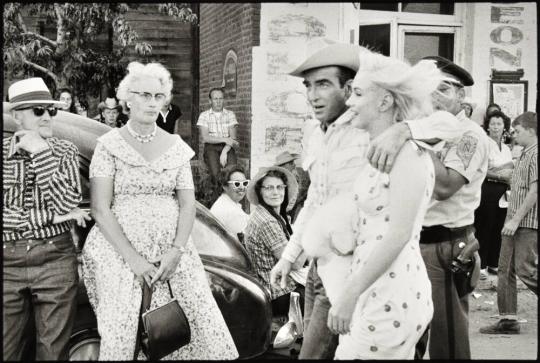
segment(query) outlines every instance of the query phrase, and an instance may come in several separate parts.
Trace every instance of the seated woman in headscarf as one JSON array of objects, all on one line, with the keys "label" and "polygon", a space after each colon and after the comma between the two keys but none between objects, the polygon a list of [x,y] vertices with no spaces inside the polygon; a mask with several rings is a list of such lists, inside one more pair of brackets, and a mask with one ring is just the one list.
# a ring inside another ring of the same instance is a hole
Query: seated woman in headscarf
[{"label": "seated woman in headscarf", "polygon": [[294,176],[286,169],[275,166],[261,168],[248,186],[247,197],[253,208],[246,229],[244,245],[246,248],[254,268],[255,275],[260,282],[269,289],[271,295],[273,316],[286,315],[289,309],[290,293],[295,291],[300,293],[300,305],[303,310],[304,302],[304,287],[289,277],[285,288],[270,286],[270,271],[278,261],[292,233],[292,230],[287,212],[294,204],[298,191],[298,185]]}]

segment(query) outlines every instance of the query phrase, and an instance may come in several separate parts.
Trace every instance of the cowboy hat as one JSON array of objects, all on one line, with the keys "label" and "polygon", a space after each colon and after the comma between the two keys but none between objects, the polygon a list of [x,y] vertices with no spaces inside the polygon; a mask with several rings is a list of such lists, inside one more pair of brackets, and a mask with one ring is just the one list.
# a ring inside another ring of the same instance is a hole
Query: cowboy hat
[{"label": "cowboy hat", "polygon": [[116,99],[114,98],[107,97],[104,101],[100,102],[97,107],[98,107],[99,112],[101,112],[105,109],[110,109],[114,110],[115,109],[120,112],[122,110],[122,106],[118,103]]},{"label": "cowboy hat", "polygon": [[336,42],[330,39],[322,38],[308,44],[308,49],[311,53],[304,62],[295,69],[289,73],[289,75],[301,77],[305,71],[316,68],[330,66],[341,66],[350,69],[355,72],[358,71],[360,60],[359,54],[362,48],[357,45]]},{"label": "cowboy hat", "polygon": [[259,205],[260,203],[259,199],[255,190],[255,187],[259,180],[263,179],[267,175],[269,171],[274,170],[278,171],[282,173],[286,176],[286,182],[288,193],[289,203],[286,210],[290,210],[294,205],[298,192],[298,184],[293,174],[286,169],[278,166],[271,166],[269,167],[261,167],[255,176],[255,177],[250,180],[246,194],[247,198],[252,205]]},{"label": "cowboy hat", "polygon": [[292,154],[288,151],[284,151],[276,157],[275,166],[281,166],[285,164],[295,160],[299,158],[299,154],[293,153]]},{"label": "cowboy hat", "polygon": [[7,104],[7,111],[20,108],[21,106],[32,105],[65,105],[65,102],[57,101],[53,99],[49,90],[42,78],[38,77],[34,77],[15,82],[8,88],[8,97],[9,101]]}]

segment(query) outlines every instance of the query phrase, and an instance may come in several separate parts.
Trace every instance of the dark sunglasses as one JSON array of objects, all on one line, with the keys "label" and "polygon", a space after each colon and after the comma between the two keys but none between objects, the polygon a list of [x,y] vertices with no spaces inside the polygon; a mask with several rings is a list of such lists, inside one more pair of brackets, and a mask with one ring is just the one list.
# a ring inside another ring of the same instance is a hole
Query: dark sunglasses
[{"label": "dark sunglasses", "polygon": [[45,111],[47,111],[51,117],[53,117],[57,115],[58,109],[54,107],[49,107],[47,108],[39,106],[37,107],[30,107],[18,109],[16,110],[23,110],[32,109],[35,116],[40,117],[44,115]]},{"label": "dark sunglasses", "polygon": [[231,184],[235,187],[238,188],[241,186],[246,187],[247,187],[249,183],[249,180],[245,180],[243,181],[229,181],[226,183]]}]

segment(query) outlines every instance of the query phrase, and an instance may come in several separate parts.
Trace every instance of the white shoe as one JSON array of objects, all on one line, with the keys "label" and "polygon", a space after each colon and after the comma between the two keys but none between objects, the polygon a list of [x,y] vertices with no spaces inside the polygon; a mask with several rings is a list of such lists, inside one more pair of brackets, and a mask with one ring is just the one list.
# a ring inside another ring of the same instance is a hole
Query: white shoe
[{"label": "white shoe", "polygon": [[480,271],[480,275],[479,279],[482,280],[486,280],[488,277],[487,269],[481,269]]}]

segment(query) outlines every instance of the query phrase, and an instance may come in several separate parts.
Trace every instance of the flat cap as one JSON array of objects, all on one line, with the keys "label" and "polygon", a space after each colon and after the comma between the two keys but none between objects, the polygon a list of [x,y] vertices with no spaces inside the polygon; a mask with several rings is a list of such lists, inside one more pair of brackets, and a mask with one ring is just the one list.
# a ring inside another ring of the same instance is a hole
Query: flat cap
[{"label": "flat cap", "polygon": [[336,42],[330,39],[322,38],[308,44],[308,54],[307,59],[295,69],[289,73],[289,75],[301,77],[305,71],[321,67],[332,66],[342,66],[357,72],[359,67],[359,54],[361,50],[361,47],[357,45]]},{"label": "flat cap", "polygon": [[460,83],[464,86],[471,86],[474,84],[474,80],[468,71],[449,60],[443,57],[437,56],[428,56],[421,59],[424,60],[432,60],[436,61],[437,67],[443,72],[449,75]]}]

